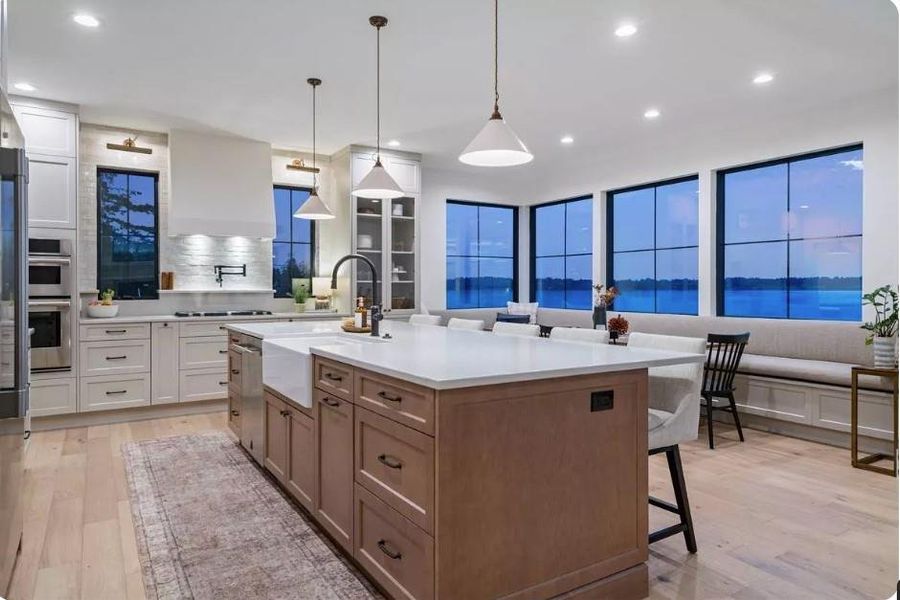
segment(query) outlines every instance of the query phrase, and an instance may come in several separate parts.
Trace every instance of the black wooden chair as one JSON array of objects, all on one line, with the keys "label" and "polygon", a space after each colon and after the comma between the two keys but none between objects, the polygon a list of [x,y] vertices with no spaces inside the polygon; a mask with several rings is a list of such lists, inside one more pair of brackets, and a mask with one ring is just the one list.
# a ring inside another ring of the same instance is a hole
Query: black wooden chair
[{"label": "black wooden chair", "polygon": [[[705,402],[708,433],[709,448],[714,450],[713,412],[719,410],[731,413],[741,442],[745,441],[734,397],[734,380],[742,355],[750,337],[749,333],[731,335],[721,334],[708,334],[707,356],[702,387],[701,396]],[[727,404],[716,405],[716,400],[727,400]]]}]

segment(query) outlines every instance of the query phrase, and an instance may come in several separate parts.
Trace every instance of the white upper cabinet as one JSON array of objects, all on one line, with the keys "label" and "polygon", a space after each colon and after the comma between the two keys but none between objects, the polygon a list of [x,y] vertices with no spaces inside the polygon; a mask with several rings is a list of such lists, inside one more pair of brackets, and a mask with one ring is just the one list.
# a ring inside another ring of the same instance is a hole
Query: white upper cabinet
[{"label": "white upper cabinet", "polygon": [[[415,160],[382,154],[382,164],[387,172],[393,177],[403,191],[412,194],[416,194],[420,191],[419,176],[419,162]],[[375,164],[374,154],[362,154],[354,153],[352,157],[352,183],[355,188]]]},{"label": "white upper cabinet", "polygon": [[77,174],[76,159],[72,157],[42,155],[29,153],[28,216],[29,226],[34,227],[75,229],[77,225]]},{"label": "white upper cabinet", "polygon": [[25,139],[25,148],[28,153],[69,157],[73,158],[77,157],[77,116],[73,113],[50,109],[18,105],[13,105],[14,112]]}]

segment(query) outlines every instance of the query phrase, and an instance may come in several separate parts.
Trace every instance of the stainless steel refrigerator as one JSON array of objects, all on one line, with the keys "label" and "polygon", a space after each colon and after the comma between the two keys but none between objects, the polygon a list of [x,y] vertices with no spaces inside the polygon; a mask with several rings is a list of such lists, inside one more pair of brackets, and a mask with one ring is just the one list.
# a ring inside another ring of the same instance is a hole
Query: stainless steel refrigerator
[{"label": "stainless steel refrigerator", "polygon": [[27,163],[24,152],[24,140],[5,95],[0,89],[0,597],[6,596],[21,541],[23,512],[23,455],[29,394],[29,336],[27,306]]}]

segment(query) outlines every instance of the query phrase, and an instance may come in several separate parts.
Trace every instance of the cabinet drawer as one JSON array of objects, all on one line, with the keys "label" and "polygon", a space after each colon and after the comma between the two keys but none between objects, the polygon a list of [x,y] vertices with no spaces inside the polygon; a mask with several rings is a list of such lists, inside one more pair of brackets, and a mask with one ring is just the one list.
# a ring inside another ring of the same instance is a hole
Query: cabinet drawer
[{"label": "cabinet drawer", "polygon": [[227,377],[223,369],[214,368],[209,369],[180,371],[179,377],[179,401],[184,402],[226,398],[229,390]]},{"label": "cabinet drawer", "polygon": [[129,340],[134,339],[150,339],[150,334],[151,328],[149,323],[134,323],[130,324],[90,325],[80,325],[80,342],[95,341]]},{"label": "cabinet drawer", "polygon": [[434,393],[430,389],[357,369],[355,385],[356,395],[354,402],[368,409],[430,435],[434,435]]},{"label": "cabinet drawer", "polygon": [[235,388],[234,386],[229,386],[228,391],[229,404],[228,407],[228,424],[230,428],[238,438],[240,437],[241,427],[241,420],[242,398],[240,394],[240,390]]},{"label": "cabinet drawer", "polygon": [[150,405],[150,378],[149,373],[132,377],[112,376],[82,377],[80,381],[80,393],[79,403],[81,412]]},{"label": "cabinet drawer", "polygon": [[228,358],[228,379],[231,385],[239,389],[241,384],[241,377],[242,359],[241,354],[235,351],[229,351]]},{"label": "cabinet drawer", "polygon": [[32,381],[29,390],[29,410],[31,417],[47,416],[51,415],[75,413],[77,409],[77,381],[75,377],[60,379],[36,380]]},{"label": "cabinet drawer", "polygon": [[363,487],[357,484],[355,490],[356,540],[354,556],[364,569],[395,599],[431,599],[434,595],[434,541],[429,535],[380,500]]},{"label": "cabinet drawer", "polygon": [[355,415],[355,480],[428,533],[433,532],[434,480],[434,442],[433,438],[358,406]]},{"label": "cabinet drawer", "polygon": [[181,337],[195,337],[218,336],[227,336],[226,326],[226,322],[186,322],[180,324],[180,333]]},{"label": "cabinet drawer", "polygon": [[146,373],[150,371],[150,340],[133,340],[131,341],[93,342],[81,343],[80,348],[80,376]]},{"label": "cabinet drawer", "polygon": [[221,336],[211,337],[183,338],[179,340],[180,347],[179,358],[181,369],[191,369],[221,367],[220,371],[225,374],[228,362],[228,349],[227,338]]},{"label": "cabinet drawer", "polygon": [[352,394],[353,374],[351,368],[341,364],[315,356],[314,371],[315,386],[324,391],[346,400],[352,401]]}]

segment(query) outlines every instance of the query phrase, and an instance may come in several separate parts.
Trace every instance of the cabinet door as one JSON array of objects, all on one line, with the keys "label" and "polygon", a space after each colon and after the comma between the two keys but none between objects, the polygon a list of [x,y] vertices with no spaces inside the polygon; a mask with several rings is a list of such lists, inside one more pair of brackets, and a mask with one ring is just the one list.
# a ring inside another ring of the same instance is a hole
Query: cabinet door
[{"label": "cabinet door", "polygon": [[76,229],[77,221],[77,175],[76,158],[29,154],[28,217],[29,226],[38,227]]},{"label": "cabinet door", "polygon": [[404,197],[389,201],[389,211],[386,236],[390,243],[390,251],[387,255],[389,259],[386,266],[388,275],[385,279],[385,288],[383,306],[385,313],[401,311],[411,312],[416,308],[417,270],[417,204],[413,197]]},{"label": "cabinet door", "polygon": [[30,385],[29,409],[31,417],[37,417],[53,415],[75,413],[77,409],[77,378],[72,378],[38,380],[33,380]]},{"label": "cabinet door", "polygon": [[289,452],[287,486],[291,494],[305,507],[310,511],[314,511],[315,483],[315,426],[313,418],[291,407],[289,419]]},{"label": "cabinet door", "polygon": [[77,154],[77,118],[75,114],[57,110],[19,105],[14,105],[13,109],[24,136],[26,150],[31,153],[71,157],[75,158]]},{"label": "cabinet door", "polygon": [[178,355],[179,349],[177,324],[173,323],[152,323],[151,344],[151,386],[152,404],[174,403],[179,401],[179,362]]},{"label": "cabinet door", "polygon": [[280,482],[285,482],[287,474],[289,413],[282,401],[269,394],[265,394],[265,466]]},{"label": "cabinet door", "polygon": [[353,552],[353,404],[329,394],[316,390],[314,395],[315,405],[317,465],[316,474],[317,484],[317,505],[316,512],[319,522],[346,551]]}]

